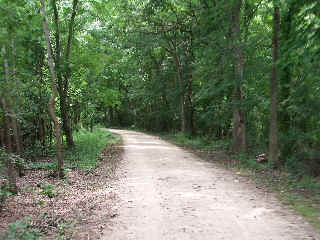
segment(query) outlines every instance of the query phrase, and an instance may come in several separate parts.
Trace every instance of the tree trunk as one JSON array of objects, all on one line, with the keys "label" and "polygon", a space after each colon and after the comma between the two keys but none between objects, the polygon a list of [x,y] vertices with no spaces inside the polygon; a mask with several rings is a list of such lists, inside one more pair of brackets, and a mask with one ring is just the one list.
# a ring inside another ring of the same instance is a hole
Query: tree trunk
[{"label": "tree trunk", "polygon": [[41,11],[43,19],[43,28],[45,35],[47,46],[48,60],[52,81],[52,94],[49,101],[48,108],[50,117],[54,124],[57,145],[57,149],[58,165],[57,174],[59,178],[64,178],[63,167],[62,146],[62,142],[60,125],[58,120],[55,114],[55,99],[57,95],[56,75],[54,67],[54,63],[52,54],[51,49],[52,49],[50,41],[50,35],[46,19],[45,5],[44,0],[41,0]]},{"label": "tree trunk", "polygon": [[75,146],[72,133],[72,129],[70,125],[69,110],[70,110],[69,105],[67,102],[67,98],[68,98],[65,94],[64,90],[60,95],[60,107],[62,122],[62,127],[64,132],[66,136],[67,145],[70,149],[71,148]]},{"label": "tree trunk", "polygon": [[[9,111],[7,105],[7,103],[5,97],[2,97],[0,100],[1,106],[3,110],[4,114],[4,121],[5,141],[5,145],[8,153],[12,153],[13,152],[11,134],[11,119],[9,116]],[[4,45],[1,50],[1,55],[3,59],[4,66],[5,78],[6,83],[4,84],[8,84],[9,82],[9,77],[10,73],[9,72],[9,68],[7,59],[6,54],[6,49]]]},{"label": "tree trunk", "polygon": [[[18,122],[16,117],[12,117],[12,122],[13,134],[16,147],[16,151],[17,155],[22,156],[23,154],[23,148],[21,140],[19,133],[19,122]],[[13,64],[13,72],[12,77],[13,75],[12,82],[14,85],[15,89],[17,89],[17,81],[16,74],[17,70],[16,61],[16,44],[14,38],[12,41],[12,46]],[[23,166],[19,165],[18,168],[19,172],[19,176],[22,176],[23,174]],[[12,111],[11,110],[12,115],[16,115],[14,113],[16,112]],[[15,97],[13,98],[19,99],[19,97]]]},{"label": "tree trunk", "polygon": [[233,5],[232,16],[232,46],[234,54],[234,73],[235,85],[233,93],[233,125],[232,152],[235,153],[245,152],[247,149],[246,130],[245,115],[243,111],[240,106],[241,102],[243,99],[242,89],[243,73],[244,69],[243,58],[243,50],[241,44],[241,31],[240,27],[242,0],[235,0]]},{"label": "tree trunk", "polygon": [[[11,128],[13,132],[13,137],[15,149],[15,153],[20,156],[22,155],[22,148],[18,128],[18,122],[15,116],[15,112],[13,110],[10,105],[16,104],[13,99],[18,98],[15,96],[8,96],[7,99],[9,99],[9,104],[6,101],[5,99],[2,99],[3,110],[7,116],[5,121],[7,126],[8,132],[7,140],[8,146],[7,144],[7,149],[10,153],[13,152],[13,146],[10,131]],[[8,89],[16,88],[17,83],[15,78],[16,72],[16,49],[15,42],[16,41],[12,40],[12,44],[13,66],[13,73],[11,79],[10,74],[8,60],[6,54],[6,49],[4,45],[2,48],[2,56],[4,63],[5,77]],[[21,164],[17,164],[19,176],[23,176],[23,167]],[[14,172],[14,163],[8,163],[13,166],[8,166],[8,169],[10,172],[12,167]],[[15,187],[13,187],[13,191],[16,191]]]},{"label": "tree trunk", "polygon": [[0,128],[0,147],[3,147],[4,145],[5,140],[4,133],[4,126],[3,124]]},{"label": "tree trunk", "polygon": [[[68,37],[64,61],[66,67],[62,71],[61,65],[61,61],[60,57],[61,53],[60,40],[59,17],[57,8],[56,4],[56,0],[53,0],[53,4],[55,23],[56,30],[55,33],[56,46],[55,61],[55,68],[57,72],[58,86],[58,91],[60,98],[60,108],[62,121],[62,125],[63,131],[66,136],[67,145],[71,148],[75,146],[73,138],[72,131],[69,114],[70,110],[68,99],[69,80],[71,75],[71,69],[69,64],[69,60],[71,51],[73,35],[73,29],[74,25],[75,17],[77,13],[77,8],[78,0],[73,0],[72,14],[71,17],[68,30]],[[62,75],[65,75],[63,80]],[[64,72],[64,74],[61,73]]]},{"label": "tree trunk", "polygon": [[181,64],[175,52],[175,56],[174,56],[176,68],[178,78],[180,89],[180,106],[181,124],[181,132],[185,134],[186,134],[186,127],[185,110],[185,94],[184,83],[181,68]]},{"label": "tree trunk", "polygon": [[[5,143],[5,147],[8,154],[12,153],[12,145],[10,131],[10,119],[7,115],[8,113],[5,101],[4,99],[0,99],[0,104],[4,112],[4,125]],[[7,168],[7,172],[9,184],[9,191],[13,193],[17,193],[18,191],[18,189],[16,183],[16,175],[14,167],[14,165],[8,158],[5,162],[6,168]]]},{"label": "tree trunk", "polygon": [[0,103],[4,113],[4,134],[5,144],[4,144],[6,149],[8,153],[12,153],[12,144],[10,130],[10,118],[8,117],[8,113],[5,100],[4,99],[0,99]]},{"label": "tree trunk", "polygon": [[[291,37],[293,18],[293,16],[297,13],[298,9],[295,1],[291,1],[287,11],[283,18],[280,15],[281,21],[281,26],[279,30],[279,40],[281,43],[282,48],[279,49],[279,51],[282,55],[283,60],[286,64],[282,69],[281,73],[279,76],[280,85],[279,94],[279,99],[281,107],[279,113],[279,130],[283,136],[287,136],[289,134],[289,130],[292,126],[293,123],[292,118],[288,110],[290,104],[287,100],[289,99],[290,95],[291,82],[292,74],[292,67],[290,63],[291,61],[290,57],[288,53],[288,49],[289,41]],[[288,139],[283,139],[284,141],[282,145],[281,154],[283,159],[287,158],[290,154],[293,141]]]},{"label": "tree trunk", "polygon": [[277,112],[278,103],[277,96],[277,70],[278,50],[278,46],[280,18],[279,7],[276,1],[274,1],[274,16],[273,23],[274,21],[273,30],[273,64],[271,78],[270,77],[271,96],[270,121],[269,144],[269,163],[271,167],[275,164],[278,164],[278,135]]}]

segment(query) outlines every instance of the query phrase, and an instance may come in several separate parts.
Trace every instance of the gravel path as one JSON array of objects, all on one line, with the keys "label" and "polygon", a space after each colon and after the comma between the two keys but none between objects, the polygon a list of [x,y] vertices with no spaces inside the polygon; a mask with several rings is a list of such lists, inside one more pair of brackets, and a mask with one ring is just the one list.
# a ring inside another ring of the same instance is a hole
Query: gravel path
[{"label": "gravel path", "polygon": [[296,215],[290,210],[281,205],[272,194],[256,188],[254,184],[239,176],[214,164],[203,161],[191,153],[185,151],[156,137],[133,131],[119,130],[110,130],[114,133],[120,134],[123,138],[124,144],[124,164],[119,171],[120,179],[115,189],[120,201],[114,204],[119,213],[113,218],[109,228],[105,229],[103,239],[114,240],[154,240],[158,239],[169,240],[201,240],[299,240],[320,240],[320,235],[300,217]]}]

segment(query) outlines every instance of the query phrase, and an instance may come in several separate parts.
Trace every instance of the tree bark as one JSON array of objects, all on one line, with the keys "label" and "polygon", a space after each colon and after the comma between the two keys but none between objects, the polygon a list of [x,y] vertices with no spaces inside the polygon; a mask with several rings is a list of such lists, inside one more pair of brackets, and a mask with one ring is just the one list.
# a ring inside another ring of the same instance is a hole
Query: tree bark
[{"label": "tree bark", "polygon": [[[287,100],[289,99],[290,95],[292,72],[292,64],[287,64],[292,61],[288,52],[288,47],[292,32],[293,25],[293,18],[297,13],[298,9],[297,4],[294,0],[289,3],[288,9],[284,16],[280,16],[281,20],[280,21],[279,38],[280,46],[284,46],[279,49],[280,53],[284,59],[285,65],[282,69],[279,75],[279,85],[280,87],[278,97],[279,97],[278,101],[281,103],[281,107],[279,110],[279,131],[282,135],[287,136],[294,122],[291,115],[288,110],[290,104]],[[291,150],[292,141],[288,139],[284,139],[284,144],[282,145],[281,152],[283,159],[287,158],[290,154]]]},{"label": "tree bark", "polygon": [[[10,131],[10,120],[8,116],[7,115],[8,113],[5,101],[2,97],[2,99],[0,99],[0,105],[2,108],[4,112],[4,126],[5,144],[5,148],[8,154],[12,153],[12,145]],[[8,158],[5,162],[6,168],[7,168],[7,172],[9,184],[9,191],[13,193],[17,193],[18,191],[18,189],[16,183],[16,175],[14,167],[14,165]]]},{"label": "tree bark", "polygon": [[4,116],[4,125],[3,123],[4,129],[4,144],[6,149],[8,153],[12,153],[12,144],[10,130],[10,118],[8,116],[8,112],[5,100],[2,98],[1,100],[0,98],[0,103],[2,110],[3,108]]},{"label": "tree bark", "polygon": [[55,114],[55,99],[57,95],[56,75],[54,67],[54,63],[52,54],[51,49],[52,49],[50,39],[50,33],[47,25],[46,16],[45,5],[44,0],[41,0],[41,11],[43,19],[42,23],[47,45],[48,61],[50,71],[52,80],[52,94],[49,101],[48,108],[50,117],[54,124],[57,146],[57,153],[58,163],[57,174],[59,178],[64,178],[63,167],[62,146],[62,142],[60,125],[58,120]]},{"label": "tree bark", "polygon": [[271,76],[270,81],[271,92],[271,96],[270,101],[271,101],[270,116],[270,121],[269,144],[269,163],[272,167],[274,164],[278,164],[278,134],[277,113],[278,107],[277,92],[278,88],[277,77],[277,70],[278,50],[279,28],[280,22],[280,18],[279,7],[276,1],[274,1],[274,6],[273,29],[273,64]]},{"label": "tree bark", "polygon": [[[10,152],[15,152],[16,155],[22,156],[23,151],[18,128],[18,123],[15,112],[13,109],[13,105],[17,105],[17,101],[18,97],[16,96],[12,96],[8,95],[6,99],[2,99],[3,104],[3,108],[7,116],[6,123],[9,130],[9,134],[8,138],[9,144],[8,149],[10,149]],[[10,75],[8,60],[6,54],[6,49],[3,45],[2,52],[2,56],[4,63],[5,77],[8,89],[13,89],[13,88],[17,89],[16,74],[16,50],[15,41],[13,38],[12,43],[13,68],[12,77]],[[19,172],[19,176],[23,176],[23,166],[20,164],[16,164]],[[11,138],[10,129],[12,129],[13,135],[13,144]],[[15,151],[13,150],[15,146]]]},{"label": "tree bark", "polygon": [[72,14],[71,17],[68,30],[68,37],[65,54],[64,62],[65,66],[63,70],[64,75],[62,78],[61,58],[60,60],[61,55],[60,36],[59,21],[59,17],[56,2],[56,0],[53,0],[53,4],[55,23],[56,30],[55,33],[56,46],[55,59],[55,68],[57,72],[58,86],[58,91],[60,98],[60,107],[62,122],[62,126],[65,136],[66,134],[66,139],[68,147],[74,147],[74,142],[72,133],[72,129],[70,121],[70,117],[69,115],[70,109],[68,99],[69,80],[71,75],[71,69],[69,64],[69,60],[71,52],[72,43],[73,35],[73,30],[75,18],[77,11],[78,0],[73,0]]},{"label": "tree bark", "polygon": [[[16,117],[12,117],[12,122],[13,134],[16,147],[16,151],[17,155],[22,156],[23,154],[23,148],[21,140],[19,133],[19,122],[18,122]],[[12,42],[12,48],[13,62],[13,66],[12,83],[14,84],[14,88],[17,89],[17,81],[16,74],[17,70],[16,61],[16,46],[15,39],[13,39]],[[19,171],[19,175],[22,176],[23,174],[23,166],[18,166]],[[15,115],[15,111],[11,110],[12,115]],[[19,97],[16,97],[16,99],[19,99]]]},{"label": "tree bark", "polygon": [[[11,135],[10,132],[11,120],[9,116],[9,110],[8,110],[5,98],[1,97],[0,98],[0,104],[3,110],[4,114],[4,123],[5,141],[5,145],[7,153],[11,154],[13,150],[12,145]],[[5,163],[7,170],[8,179],[9,183],[9,190],[13,193],[17,193],[18,189],[16,183],[16,175],[14,167],[14,165],[9,158],[5,162]],[[6,51],[5,46],[3,46],[1,52],[4,63],[5,78],[8,85],[9,77],[9,69],[8,62],[6,56]]]},{"label": "tree bark", "polygon": [[[11,119],[9,111],[5,97],[3,97],[0,99],[1,103],[1,106],[3,110],[4,114],[4,118],[5,134],[5,143],[8,154],[13,152],[11,134]],[[4,45],[1,50],[1,54],[3,59],[5,76],[5,80],[7,85],[8,85],[10,76],[9,67],[6,55],[6,49]]]},{"label": "tree bark", "polygon": [[234,73],[235,85],[233,93],[233,129],[232,148],[232,152],[235,153],[245,152],[247,149],[246,130],[245,115],[243,111],[240,106],[241,102],[243,99],[242,86],[244,65],[243,60],[243,50],[241,44],[241,24],[240,22],[241,18],[241,14],[242,0],[235,0],[233,5],[232,14],[232,45],[234,56]]},{"label": "tree bark", "polygon": [[174,56],[176,68],[178,79],[179,84],[180,88],[180,106],[181,124],[181,132],[185,134],[186,134],[186,128],[185,109],[185,90],[183,78],[181,68],[181,64],[178,57],[176,53],[175,54]]},{"label": "tree bark", "polygon": [[[3,147],[4,145],[5,140],[4,135],[4,126],[3,124],[0,128],[0,147]],[[1,99],[0,101],[1,103]]]}]

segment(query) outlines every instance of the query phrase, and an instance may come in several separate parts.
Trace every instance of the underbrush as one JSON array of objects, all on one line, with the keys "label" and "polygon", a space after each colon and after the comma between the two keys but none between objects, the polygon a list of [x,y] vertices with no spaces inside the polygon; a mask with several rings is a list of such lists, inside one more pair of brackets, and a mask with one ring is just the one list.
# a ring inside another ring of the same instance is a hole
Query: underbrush
[{"label": "underbrush", "polygon": [[228,151],[231,145],[231,140],[212,140],[205,137],[191,137],[180,133],[165,135],[162,137],[179,146],[189,149],[204,159],[210,161],[218,162],[224,166],[235,170],[243,175],[251,178],[255,180],[257,184],[260,184],[276,193],[283,202],[285,204],[289,205],[310,222],[318,229],[320,230],[320,177],[316,177],[311,175],[309,170],[307,171],[306,167],[298,168],[294,168],[290,165],[283,166],[282,168],[276,170],[271,168],[266,161],[262,163],[258,162],[256,157],[257,153],[255,149],[246,154],[231,155]]},{"label": "underbrush", "polygon": [[177,145],[182,147],[186,147],[192,149],[204,150],[211,151],[217,151],[222,150],[224,151],[228,149],[231,144],[231,142],[227,140],[213,140],[207,137],[200,137],[198,136],[194,137],[183,134],[179,132],[180,133],[163,135],[164,138],[167,139]]},{"label": "underbrush", "polygon": [[40,239],[41,235],[42,237],[43,235],[38,228],[34,228],[30,225],[31,219],[32,218],[25,218],[18,221],[11,223],[5,233],[3,235],[5,236],[0,236],[0,240],[36,240]]},{"label": "underbrush", "polygon": [[[76,232],[76,229],[70,227],[73,223],[84,224],[81,214],[85,214],[90,215],[92,210],[99,206],[109,203],[105,199],[109,197],[109,193],[106,189],[108,182],[112,177],[120,158],[120,151],[116,148],[120,141],[120,137],[113,135],[105,129],[96,128],[92,131],[88,131],[83,129],[74,133],[75,148],[71,149],[64,148],[64,167],[67,174],[64,179],[54,179],[52,174],[56,168],[55,154],[50,154],[42,157],[43,152],[53,153],[55,148],[38,151],[41,156],[34,155],[36,158],[31,162],[25,162],[25,176],[17,178],[18,194],[13,195],[4,188],[0,186],[0,225],[0,240],[5,239],[39,239],[48,232],[57,236],[53,239],[71,239],[70,236]],[[3,167],[2,161],[0,161],[0,171]],[[0,172],[0,180],[3,178],[1,170]],[[80,216],[77,209],[82,209]],[[33,153],[37,153],[36,149]],[[3,208],[1,212],[1,204]]]},{"label": "underbrush", "polygon": [[65,160],[65,164],[67,168],[78,168],[84,170],[90,170],[98,167],[99,163],[98,158],[101,153],[106,147],[110,142],[119,140],[119,137],[117,137],[105,130],[96,128],[91,132],[83,129],[79,131],[74,134],[75,147],[72,149],[66,149],[64,154]]},{"label": "underbrush", "polygon": [[[91,170],[97,168],[99,165],[98,157],[110,142],[117,141],[119,140],[119,137],[113,135],[109,132],[103,129],[99,128],[94,128],[91,132],[85,129],[81,129],[73,134],[75,145],[75,147],[70,149],[64,148],[63,156],[64,160],[64,165],[65,169],[72,169],[77,168],[83,170]],[[32,161],[27,164],[26,169],[41,170],[39,169],[48,170],[54,170],[57,166],[57,162],[50,159],[55,158],[55,152],[54,154],[55,145],[44,151],[43,149],[39,150],[33,150],[33,154],[39,152],[44,153],[42,152],[50,153],[46,156],[39,155],[37,158],[42,157],[41,161]]]}]

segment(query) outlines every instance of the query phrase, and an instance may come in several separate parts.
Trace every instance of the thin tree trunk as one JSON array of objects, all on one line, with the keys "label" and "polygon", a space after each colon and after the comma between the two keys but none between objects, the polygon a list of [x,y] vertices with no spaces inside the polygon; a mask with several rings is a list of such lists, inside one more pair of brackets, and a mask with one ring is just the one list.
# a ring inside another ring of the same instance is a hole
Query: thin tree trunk
[{"label": "thin tree trunk", "polygon": [[233,113],[233,128],[232,151],[234,153],[244,152],[247,150],[246,129],[245,119],[243,111],[240,106],[239,106],[243,98],[242,89],[242,84],[244,67],[243,60],[243,50],[241,44],[241,33],[240,24],[241,14],[242,0],[235,0],[234,2],[232,18],[232,36],[234,56],[234,70],[235,86],[233,94],[233,102],[234,106]]},{"label": "thin tree trunk", "polygon": [[12,153],[12,144],[10,130],[10,118],[8,116],[8,112],[5,100],[3,99],[4,98],[0,99],[0,104],[3,110],[4,114],[4,134],[5,144],[4,144],[8,153]]},{"label": "thin tree trunk", "polygon": [[58,85],[58,91],[60,98],[60,108],[62,121],[62,125],[63,131],[66,136],[67,145],[72,148],[75,144],[73,139],[72,130],[69,113],[70,109],[68,99],[69,80],[71,75],[71,69],[69,63],[69,59],[70,57],[72,44],[74,23],[77,11],[78,0],[73,0],[72,14],[71,17],[68,30],[68,37],[64,61],[66,67],[63,69],[64,75],[64,81],[62,78],[61,63],[60,59],[61,51],[60,42],[59,17],[57,8],[56,4],[56,0],[53,0],[53,5],[55,21],[56,32],[55,33],[56,46],[55,61],[55,66],[57,71]]},{"label": "thin tree trunk", "polygon": [[[20,156],[22,155],[22,150],[19,133],[18,128],[18,122],[15,116],[15,113],[8,103],[3,98],[2,102],[3,108],[5,113],[11,117],[7,116],[6,123],[7,127],[9,136],[7,138],[8,146],[7,148],[10,153],[13,152],[13,146],[10,131],[11,128],[13,132],[13,137],[15,149],[15,153]],[[16,81],[15,77],[16,73],[16,49],[15,42],[13,39],[12,41],[13,66],[13,71],[12,75],[13,77],[11,79],[10,74],[8,60],[6,54],[6,50],[5,46],[3,46],[2,51],[2,57],[4,62],[5,76],[7,84],[7,85],[9,89],[16,88]],[[19,176],[23,176],[23,167],[21,164],[17,164],[19,175]],[[15,96],[8,96],[9,102],[12,106],[13,99],[17,99],[16,98]],[[10,172],[12,167],[14,172],[14,164],[10,163],[11,167],[10,165],[8,168]],[[15,187],[13,187],[13,191],[16,191]]]},{"label": "thin tree trunk", "polygon": [[65,112],[64,126],[66,137],[67,143],[69,147],[74,147],[74,142],[72,134],[72,130],[69,113],[70,109],[69,105],[68,98],[69,80],[71,75],[71,70],[69,62],[71,51],[73,35],[73,29],[74,25],[75,17],[77,13],[77,8],[78,0],[74,0],[73,3],[72,15],[71,18],[68,31],[68,38],[66,52],[65,58],[66,64],[64,87],[64,93],[65,99],[64,104],[65,104],[64,108]]},{"label": "thin tree trunk", "polygon": [[[8,111],[7,110],[6,104],[4,100],[5,99],[0,99],[0,104],[4,112],[4,127],[5,143],[5,147],[8,154],[12,153],[12,145],[10,131],[10,120],[8,116],[7,115]],[[8,179],[9,183],[9,191],[13,193],[17,193],[18,191],[18,189],[16,183],[16,175],[14,167],[14,165],[8,158],[5,163],[7,170]]]},{"label": "thin tree trunk", "polygon": [[[0,128],[0,147],[3,147],[4,145],[5,140],[3,139],[5,139],[4,136],[4,128],[3,124]],[[1,99],[0,101],[1,103]]]},{"label": "thin tree trunk", "polygon": [[279,7],[274,0],[274,16],[273,23],[274,21],[273,30],[273,64],[271,78],[270,77],[271,96],[270,121],[269,144],[269,162],[271,166],[278,163],[278,135],[277,112],[277,107],[278,103],[277,96],[277,70],[278,50],[279,28],[280,22],[280,18]]},{"label": "thin tree trunk", "polygon": [[[288,48],[289,41],[291,37],[292,31],[293,18],[295,14],[297,14],[298,9],[297,4],[294,0],[289,3],[288,9],[284,16],[280,16],[281,19],[280,22],[281,25],[279,29],[279,41],[283,47],[280,48],[279,51],[284,59],[285,65],[282,69],[279,75],[279,85],[280,87],[278,96],[279,98],[278,102],[281,102],[281,107],[279,113],[279,130],[283,135],[287,135],[294,122],[291,115],[288,110],[290,104],[287,100],[289,99],[290,95],[292,72],[292,64],[287,64],[291,62],[290,56]],[[291,149],[291,145],[295,142],[290,139],[286,139],[281,149],[281,154],[284,160],[286,158],[290,155]]]},{"label": "thin tree trunk", "polygon": [[[5,132],[6,146],[7,152],[11,153],[13,152],[11,135],[10,130],[11,132],[11,119],[9,116],[9,111],[6,100],[4,97],[1,100],[0,98],[1,102],[2,108],[4,112],[4,118]],[[9,82],[9,75],[10,77],[9,67],[6,55],[6,49],[4,45],[1,50],[1,54],[3,59],[4,65],[5,77],[6,83],[8,86]]]},{"label": "thin tree trunk", "polygon": [[[16,151],[17,155],[22,156],[23,152],[23,149],[22,144],[20,140],[19,131],[19,124],[16,117],[14,117],[13,116],[12,121],[13,134],[16,147]],[[14,85],[15,89],[17,89],[17,81],[16,74],[17,70],[16,61],[16,46],[14,38],[12,41],[12,45],[13,63],[13,72],[12,76],[13,76],[12,82]],[[19,175],[22,176],[23,174],[23,168],[22,166],[18,166],[19,171]],[[11,110],[11,112],[14,116],[15,115],[13,110]],[[16,99],[19,99],[19,97],[16,97]]]},{"label": "thin tree trunk", "polygon": [[[4,124],[5,140],[5,144],[6,150],[9,154],[12,153],[12,143],[10,131],[10,123],[11,121],[9,116],[8,115],[9,113],[5,99],[0,97],[0,104],[3,110],[4,114]],[[9,183],[9,190],[13,193],[17,193],[18,189],[16,183],[16,176],[14,166],[12,162],[8,159],[5,162],[5,163],[7,170],[8,179]],[[6,51],[5,46],[3,46],[1,52],[4,63],[5,78],[8,85],[9,77],[9,69],[8,62],[6,56]]]},{"label": "thin tree trunk", "polygon": [[57,146],[58,167],[57,172],[59,178],[64,178],[63,167],[62,146],[62,142],[60,125],[58,120],[55,114],[55,99],[57,95],[56,75],[54,67],[52,52],[51,53],[50,33],[47,24],[46,18],[45,5],[44,0],[41,0],[41,11],[43,19],[42,26],[43,24],[43,29],[45,34],[47,46],[48,60],[52,81],[52,94],[49,101],[48,108],[50,117],[54,124]]},{"label": "thin tree trunk", "polygon": [[180,89],[180,107],[181,113],[180,111],[181,119],[181,132],[185,134],[186,134],[186,128],[185,111],[185,95],[184,84],[182,75],[180,62],[177,55],[175,54],[174,58],[175,60],[176,69],[179,83]]},{"label": "thin tree trunk", "polygon": [[60,95],[60,109],[62,121],[62,126],[64,133],[66,137],[67,146],[72,149],[75,145],[73,138],[72,131],[72,129],[70,125],[70,119],[69,115],[70,109],[68,101],[68,97],[65,90],[58,95]]}]

